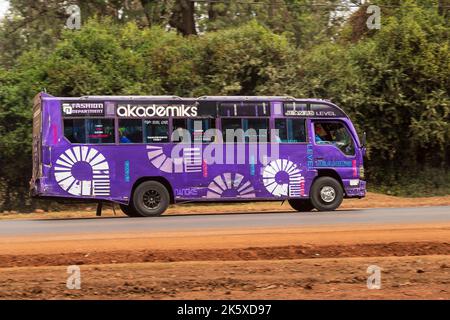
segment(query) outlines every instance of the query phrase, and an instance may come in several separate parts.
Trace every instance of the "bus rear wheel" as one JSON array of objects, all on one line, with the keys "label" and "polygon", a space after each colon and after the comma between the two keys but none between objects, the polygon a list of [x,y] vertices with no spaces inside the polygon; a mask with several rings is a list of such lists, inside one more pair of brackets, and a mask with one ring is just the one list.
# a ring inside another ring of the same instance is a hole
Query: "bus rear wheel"
[{"label": "bus rear wheel", "polygon": [[156,181],[146,181],[138,185],[134,192],[133,197],[133,207],[135,208],[138,215],[144,217],[149,217],[160,216],[168,207],[170,203],[170,196],[168,191],[164,185]]},{"label": "bus rear wheel", "polygon": [[291,199],[287,201],[293,209],[300,212],[308,212],[314,209],[314,207],[309,199]]},{"label": "bus rear wheel", "polygon": [[338,208],[341,204],[343,200],[343,189],[340,183],[335,179],[331,177],[320,177],[316,179],[311,188],[310,195],[311,203],[317,210],[322,211],[332,211]]},{"label": "bus rear wheel", "polygon": [[130,205],[128,205],[120,204],[120,207],[123,213],[130,217],[138,217],[140,216],[132,206],[130,202]]}]

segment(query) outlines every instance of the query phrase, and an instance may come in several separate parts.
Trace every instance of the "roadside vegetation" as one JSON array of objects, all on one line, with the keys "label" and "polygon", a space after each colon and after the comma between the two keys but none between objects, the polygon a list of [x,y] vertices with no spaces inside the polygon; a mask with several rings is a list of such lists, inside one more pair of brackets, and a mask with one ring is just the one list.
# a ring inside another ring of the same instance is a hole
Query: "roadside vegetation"
[{"label": "roadside vegetation", "polygon": [[0,210],[31,210],[41,205],[28,198],[28,183],[31,173],[31,135],[32,97],[43,89],[54,96],[106,95],[173,95],[186,96],[219,95],[288,95],[329,99],[343,107],[355,123],[359,132],[367,131],[368,153],[366,168],[369,190],[408,197],[450,194],[450,51],[449,4],[444,1],[393,1],[381,0],[376,2],[381,6],[381,29],[367,29],[367,6],[362,6],[346,19],[334,16],[337,1],[323,1],[330,6],[309,8],[310,0],[277,1],[275,7],[271,1],[257,7],[234,0],[224,3],[201,3],[193,7],[184,0],[162,1],[69,1],[80,5],[82,21],[81,30],[68,30],[65,26],[67,18],[64,7],[68,1],[53,1],[49,4],[27,0],[17,0],[10,3],[11,11],[0,23]]}]

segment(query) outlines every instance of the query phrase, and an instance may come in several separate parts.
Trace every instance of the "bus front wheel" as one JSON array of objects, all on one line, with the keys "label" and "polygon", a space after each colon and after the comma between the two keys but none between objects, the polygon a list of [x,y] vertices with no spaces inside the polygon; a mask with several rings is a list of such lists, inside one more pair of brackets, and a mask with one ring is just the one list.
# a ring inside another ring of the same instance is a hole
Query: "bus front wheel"
[{"label": "bus front wheel", "polygon": [[317,210],[322,211],[333,211],[339,207],[343,200],[343,189],[340,183],[335,179],[331,177],[320,177],[316,179],[311,188],[310,195],[311,203]]},{"label": "bus front wheel", "polygon": [[158,216],[162,214],[168,207],[170,203],[170,196],[168,191],[164,185],[156,181],[146,181],[138,185],[134,192],[133,197],[133,206],[138,214],[143,217],[149,217]]},{"label": "bus front wheel", "polygon": [[293,209],[300,212],[308,212],[315,208],[314,207],[309,199],[292,199],[288,200],[288,202]]}]

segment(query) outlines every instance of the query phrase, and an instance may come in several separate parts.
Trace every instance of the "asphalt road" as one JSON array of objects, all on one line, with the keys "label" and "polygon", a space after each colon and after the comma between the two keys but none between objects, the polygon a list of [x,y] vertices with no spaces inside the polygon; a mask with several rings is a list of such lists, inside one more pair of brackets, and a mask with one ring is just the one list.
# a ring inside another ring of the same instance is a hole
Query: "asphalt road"
[{"label": "asphalt road", "polygon": [[88,234],[146,232],[183,231],[205,231],[217,229],[262,228],[272,227],[276,228],[293,227],[335,226],[393,224],[427,223],[450,222],[450,205],[440,207],[388,208],[326,212],[296,213],[260,213],[205,215],[174,215],[151,218],[129,218],[125,217],[77,219],[31,220],[20,220],[0,221],[0,237],[29,236],[68,234]]}]

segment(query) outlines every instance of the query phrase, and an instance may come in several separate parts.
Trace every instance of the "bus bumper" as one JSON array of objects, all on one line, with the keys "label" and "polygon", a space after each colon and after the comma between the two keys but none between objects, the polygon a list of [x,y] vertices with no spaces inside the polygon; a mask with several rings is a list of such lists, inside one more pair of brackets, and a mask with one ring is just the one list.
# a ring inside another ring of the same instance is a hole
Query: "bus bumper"
[{"label": "bus bumper", "polygon": [[355,197],[360,198],[365,197],[366,193],[366,181],[358,179],[344,179],[343,181],[345,192],[347,198],[351,198]]},{"label": "bus bumper", "polygon": [[34,198],[37,197],[38,197],[44,194],[47,188],[46,189],[44,184],[43,186],[42,180],[43,179],[42,177],[34,181],[30,182],[30,196]]}]

